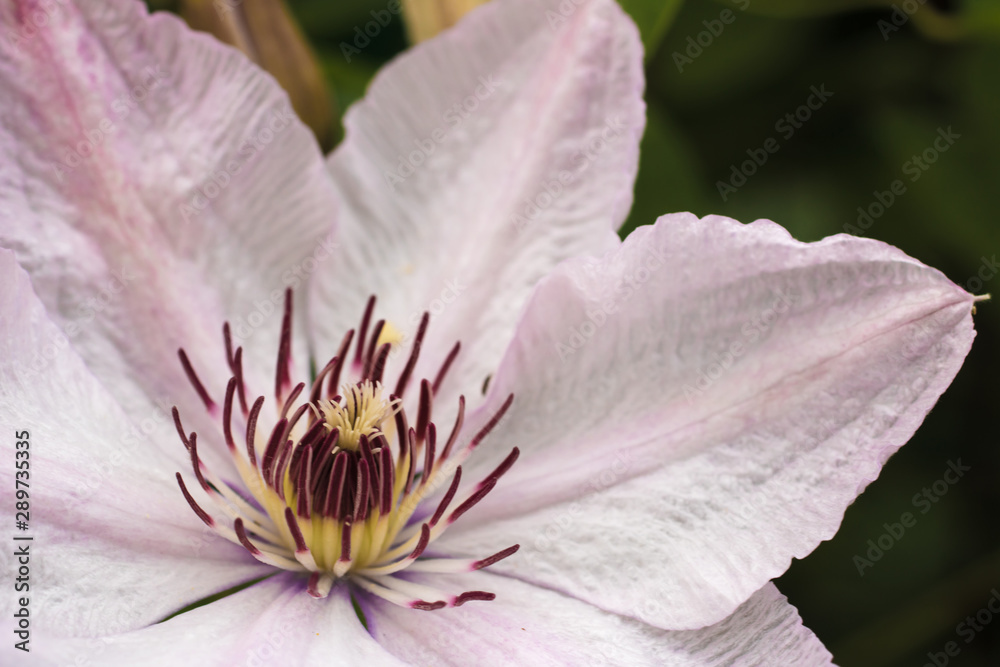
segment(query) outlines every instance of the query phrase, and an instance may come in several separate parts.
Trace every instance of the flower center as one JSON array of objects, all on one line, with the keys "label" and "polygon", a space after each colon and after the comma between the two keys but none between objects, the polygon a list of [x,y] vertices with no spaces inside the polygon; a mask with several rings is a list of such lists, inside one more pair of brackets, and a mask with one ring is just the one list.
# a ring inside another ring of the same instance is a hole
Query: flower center
[{"label": "flower center", "polygon": [[[198,434],[184,431],[177,408],[172,411],[179,436],[190,455],[195,476],[216,511],[206,512],[190,493],[180,473],[176,476],[182,492],[197,516],[220,535],[246,548],[257,560],[279,568],[309,573],[308,591],[315,597],[325,597],[337,579],[346,578],[359,587],[402,606],[428,610],[493,598],[494,594],[475,590],[454,595],[395,576],[401,572],[460,572],[481,569],[515,553],[517,544],[484,559],[424,558],[426,547],[491,491],[518,456],[517,447],[485,480],[459,495],[463,462],[502,417],[514,399],[511,395],[493,418],[466,444],[457,447],[465,413],[465,396],[459,397],[457,417],[443,446],[438,446],[437,427],[432,419],[432,400],[461,346],[456,342],[433,382],[420,380],[416,423],[411,427],[402,404],[430,318],[424,313],[409,357],[390,394],[381,383],[391,347],[402,339],[397,331],[381,319],[367,336],[376,298],[370,298],[357,337],[353,362],[347,362],[355,330],[348,331],[335,355],[313,379],[308,394],[304,381],[292,387],[291,341],[292,295],[287,292],[277,363],[274,414],[269,432],[264,429],[264,395],[248,405],[242,365],[242,348],[233,348],[228,322],[223,329],[227,359],[231,372],[221,414],[202,384],[184,350],[178,351],[183,368],[211,415],[219,419],[223,437],[242,481],[242,488],[215,477],[198,458]],[[446,490],[433,507],[418,513],[425,500],[442,488]],[[342,374],[349,380],[338,384]]]},{"label": "flower center", "polygon": [[367,380],[357,385],[345,385],[342,390],[342,403],[337,400],[319,400],[317,417],[323,419],[328,431],[339,430],[338,447],[344,450],[357,451],[363,436],[370,442],[383,431],[382,424],[400,409],[400,399],[390,400],[384,396],[382,385]]}]

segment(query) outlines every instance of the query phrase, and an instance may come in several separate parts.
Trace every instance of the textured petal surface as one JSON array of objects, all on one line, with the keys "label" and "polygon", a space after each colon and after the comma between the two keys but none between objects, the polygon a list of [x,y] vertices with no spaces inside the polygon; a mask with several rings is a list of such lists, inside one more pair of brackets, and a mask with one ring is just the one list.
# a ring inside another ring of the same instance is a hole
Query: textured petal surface
[{"label": "textured petal surface", "polygon": [[[169,476],[159,472],[168,466],[162,455],[148,447],[149,433],[162,425],[154,420],[133,421],[95,379],[48,316],[10,252],[0,250],[0,426],[5,434],[0,447],[9,465],[0,467],[6,507],[13,513],[15,491],[25,493],[27,529],[16,534],[34,539],[8,543],[0,558],[4,578],[12,583],[20,565],[28,565],[27,591],[33,631],[72,636],[120,632],[158,620],[189,603],[262,574],[267,570],[242,551],[202,528]],[[25,372],[24,364],[42,353],[52,364],[41,377]],[[0,602],[5,617],[10,619],[16,599],[13,591]],[[28,563],[22,563],[13,555],[18,547],[28,548]],[[20,440],[28,445],[15,446],[15,433]],[[3,651],[9,651],[11,642],[4,642]]]},{"label": "textured petal surface", "polygon": [[383,69],[373,82],[364,101],[352,108],[345,119],[346,139],[328,161],[343,204],[339,218],[341,247],[334,262],[323,265],[316,287],[315,325],[321,350],[330,355],[346,329],[356,326],[369,294],[379,295],[380,315],[411,336],[426,309],[433,316],[416,376],[433,379],[446,353],[459,338],[463,349],[443,391],[453,397],[459,388],[477,399],[486,374],[494,372],[531,287],[558,262],[571,256],[604,251],[618,242],[611,231],[621,224],[631,204],[639,141],[644,125],[642,53],[636,28],[614,1],[596,0],[563,3],[564,17],[555,0],[505,0],[489,3],[466,16],[456,28],[414,48]]},{"label": "textured petal surface", "polygon": [[308,595],[301,580],[283,574],[260,582],[242,591],[154,626],[129,633],[87,642],[54,642],[46,646],[42,637],[39,642],[42,655],[53,664],[71,664],[74,656],[83,656],[105,667],[174,667],[181,665],[216,667],[282,665],[300,667],[327,667],[334,665],[369,667],[394,667],[404,665],[375,642],[358,620],[346,587],[335,588],[327,599],[317,600]]},{"label": "textured petal surface", "polygon": [[[829,653],[809,630],[803,627],[795,609],[769,584],[718,625],[691,631],[664,631],[623,616],[608,613],[571,597],[480,571],[461,580],[463,584],[496,592],[497,599],[490,602],[470,602],[460,607],[423,613],[376,601],[365,606],[367,620],[374,637],[390,651],[413,665],[643,665],[673,667],[710,667],[794,665],[798,667],[815,667],[832,664]],[[638,606],[658,606],[658,599],[638,596],[633,602]],[[426,583],[455,586],[457,577],[443,577]]]},{"label": "textured petal surface", "polygon": [[799,243],[768,220],[745,225],[729,219],[678,214],[634,232],[617,252],[565,264],[538,287],[499,372],[489,402],[473,423],[513,391],[514,406],[470,463],[470,476],[489,469],[516,444],[522,457],[490,496],[441,539],[440,550],[472,555],[491,553],[503,545],[520,542],[523,552],[495,566],[503,571],[577,596],[622,614],[636,596],[652,594],[665,602],[655,613],[639,609],[638,618],[668,629],[695,628],[723,619],[750,594],[837,531],[846,507],[878,474],[887,457],[907,441],[956,374],[972,342],[971,297],[940,273],[879,242],[839,235],[814,244]]},{"label": "textured petal surface", "polygon": [[[329,250],[334,201],[324,162],[309,131],[294,118],[286,97],[274,81],[235,51],[186,29],[176,17],[164,14],[148,17],[142,4],[132,1],[35,3],[20,1],[0,3],[0,20],[6,36],[0,43],[0,226],[0,246],[11,248],[31,275],[38,294],[90,367],[134,418],[179,405],[188,426],[206,439],[217,434],[177,360],[177,348],[185,346],[210,393],[219,401],[228,379],[221,333],[222,321],[228,317],[247,348],[243,364],[254,388],[263,394],[273,383],[273,372],[284,287],[299,286]],[[152,439],[177,458],[185,456],[174,434]],[[304,345],[296,356],[306,369]]]}]

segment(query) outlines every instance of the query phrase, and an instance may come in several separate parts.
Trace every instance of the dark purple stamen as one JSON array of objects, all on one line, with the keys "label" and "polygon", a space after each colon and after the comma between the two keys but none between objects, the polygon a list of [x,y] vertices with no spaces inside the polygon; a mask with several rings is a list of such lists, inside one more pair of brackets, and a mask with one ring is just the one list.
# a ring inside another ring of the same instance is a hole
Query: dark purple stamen
[{"label": "dark purple stamen", "polygon": [[190,450],[190,443],[185,432],[180,419],[179,412],[175,405],[172,409],[172,414],[175,427],[186,450]]},{"label": "dark purple stamen", "polygon": [[490,566],[514,554],[519,550],[519,544],[516,544],[487,558],[475,562],[472,566],[473,570],[479,570]]},{"label": "dark purple stamen", "polygon": [[337,517],[342,516],[343,505],[342,501],[344,496],[347,475],[346,473],[348,453],[344,451],[340,451],[336,456],[332,467],[330,479],[324,505],[324,515],[328,517]]},{"label": "dark purple stamen", "polygon": [[201,471],[201,463],[197,453],[197,434],[193,431],[189,437],[190,447],[189,451],[192,464],[193,470],[198,481],[202,488],[206,491],[211,491],[211,488],[205,479]]},{"label": "dark purple stamen", "polygon": [[227,386],[226,396],[224,401],[223,420],[223,428],[225,441],[228,447],[231,452],[235,451],[235,443],[232,433],[232,411],[234,395],[236,388],[237,381],[235,377],[232,377]]},{"label": "dark purple stamen", "polygon": [[307,553],[309,550],[297,521],[291,508],[286,508],[284,515],[287,525],[296,545],[296,551],[299,553]]},{"label": "dark purple stamen", "polygon": [[370,377],[373,366],[374,357],[378,342],[385,324],[385,319],[380,319],[375,325],[373,330],[371,339],[363,358],[363,369],[361,375],[362,379]]},{"label": "dark purple stamen", "polygon": [[363,457],[358,461],[357,468],[357,478],[356,493],[354,501],[354,511],[353,515],[354,521],[364,520],[368,515],[368,490],[369,481],[368,462]]},{"label": "dark purple stamen", "polygon": [[477,433],[468,446],[468,450],[470,451],[480,444],[494,427],[498,424],[513,402],[513,394],[510,394],[501,407],[484,427]]},{"label": "dark purple stamen", "polygon": [[351,536],[353,521],[349,518],[347,518],[343,521],[342,526],[341,555],[338,562],[350,562],[351,558]]},{"label": "dark purple stamen", "polygon": [[[305,387],[305,383],[299,382],[285,400],[279,416],[282,418],[286,417],[290,408],[298,397],[301,394]],[[303,405],[302,407],[307,407],[309,406]]]},{"label": "dark purple stamen", "polygon": [[247,451],[251,466],[256,467],[255,436],[257,420],[265,399],[262,397],[258,397],[250,411],[248,418],[246,436]]},{"label": "dark purple stamen", "polygon": [[411,603],[410,607],[413,609],[429,611],[437,610],[446,607],[447,603],[443,601],[430,602],[422,601],[422,600]]},{"label": "dark purple stamen", "polygon": [[495,594],[493,593],[481,591],[470,591],[458,595],[453,605],[453,606],[457,607],[469,601],[491,601],[495,599]]},{"label": "dark purple stamen", "polygon": [[[320,464],[314,477],[312,492],[316,493],[325,488],[328,482],[328,477],[333,467],[335,460],[331,455],[339,439],[339,429],[335,428],[325,435],[324,439],[316,450],[315,459]],[[323,507],[323,502],[317,502],[318,507]]]},{"label": "dark purple stamen", "polygon": [[404,494],[408,495],[411,491],[415,473],[415,462],[418,450],[415,430],[411,427],[408,432],[408,448],[410,455],[408,463],[407,478],[404,488]]},{"label": "dark purple stamen", "polygon": [[235,362],[235,369],[234,374],[237,381],[238,395],[242,412],[245,417],[248,410],[242,363],[242,358],[243,348],[241,347],[236,349],[234,364]]},{"label": "dark purple stamen", "polygon": [[431,393],[430,384],[425,380],[421,381],[418,409],[416,432],[417,438],[419,442],[423,442],[426,437],[426,430],[431,417]]},{"label": "dark purple stamen", "polygon": [[313,461],[312,455],[312,447],[308,446],[303,456],[303,463],[300,467],[299,473],[295,482],[295,488],[297,496],[297,511],[299,516],[305,519],[309,519],[312,514],[312,507],[313,495],[311,491],[312,480],[311,477]]},{"label": "dark purple stamen", "polygon": [[453,499],[457,491],[462,475],[462,467],[458,466],[456,470],[451,483],[445,495],[440,502],[436,510],[429,523],[433,527],[438,523]]},{"label": "dark purple stamen", "polygon": [[507,472],[517,459],[519,456],[519,448],[514,447],[505,459],[481,482],[479,486],[481,487],[490,481],[496,481]]},{"label": "dark purple stamen", "polygon": [[216,407],[214,402],[209,396],[205,388],[196,373],[184,349],[180,348],[177,352],[184,370],[190,382],[193,386],[209,412],[214,413]]},{"label": "dark purple stamen", "polygon": [[371,367],[368,377],[372,383],[381,383],[391,348],[391,343],[383,343],[379,348]]},{"label": "dark purple stamen", "polygon": [[215,522],[195,501],[188,491],[180,473],[179,472],[175,475],[184,497],[195,513],[209,528],[214,528]]},{"label": "dark purple stamen", "polygon": [[449,353],[441,367],[433,383],[432,388],[433,393],[436,395],[444,379],[454,360],[460,351],[461,345],[460,341],[457,341]]},{"label": "dark purple stamen", "polygon": [[276,369],[275,395],[280,402],[283,395],[291,385],[291,342],[293,305],[292,290],[288,288],[285,294],[284,310]]},{"label": "dark purple stamen", "polygon": [[392,508],[392,500],[395,477],[395,467],[393,463],[392,454],[388,447],[384,447],[379,451],[381,475],[381,499],[379,511],[383,515],[388,514]]},{"label": "dark purple stamen", "polygon": [[451,452],[453,446],[461,430],[464,421],[465,403],[465,397],[463,395],[459,397],[459,407],[455,423],[448,440],[441,454],[441,459],[447,459]]},{"label": "dark purple stamen", "polygon": [[424,551],[429,543],[430,537],[430,526],[425,522],[421,527],[421,535],[417,544],[409,556],[409,558],[414,559],[418,558]]},{"label": "dark purple stamen", "polygon": [[294,450],[291,440],[285,440],[285,446],[279,448],[272,473],[273,485],[278,495],[283,501],[286,500],[285,494],[284,475],[286,468],[290,461]]},{"label": "dark purple stamen", "polygon": [[427,441],[425,445],[425,456],[424,465],[422,471],[422,475],[421,486],[424,486],[428,481],[432,473],[435,461],[436,435],[436,430],[435,426],[432,422],[428,428]]},{"label": "dark purple stamen", "polygon": [[465,513],[484,498],[496,485],[497,480],[492,480],[487,482],[482,486],[471,496],[455,510],[452,513],[448,518],[448,523],[451,524],[456,521]]},{"label": "dark purple stamen", "polygon": [[252,555],[256,556],[262,553],[256,546],[251,543],[247,535],[242,518],[237,517],[234,522],[234,529],[240,542]]},{"label": "dark purple stamen", "polygon": [[417,362],[419,355],[422,343],[429,321],[429,313],[425,311],[421,319],[408,360],[398,380],[394,394],[399,397],[403,396],[413,370]]},{"label": "dark purple stamen", "polygon": [[237,382],[237,389],[242,412],[246,417],[248,409],[243,379],[242,360],[242,347],[236,348],[234,352],[229,322],[225,322],[223,327],[224,339],[226,351],[227,362],[232,373]]},{"label": "dark purple stamen", "polygon": [[311,597],[318,598],[323,597],[319,590],[319,583],[321,576],[321,572],[312,572],[308,581],[307,590]]},{"label": "dark purple stamen", "polygon": [[376,300],[375,295],[371,295],[367,303],[362,319],[361,325],[358,332],[357,348],[354,361],[354,364],[360,366],[362,361],[362,357],[368,329],[370,323]]},{"label": "dark purple stamen", "polygon": [[270,473],[272,469],[275,458],[278,452],[278,447],[282,442],[281,437],[287,423],[287,419],[281,419],[275,427],[265,448],[261,468],[264,479],[269,481],[271,477]]},{"label": "dark purple stamen", "polygon": [[339,378],[346,360],[350,345],[354,334],[354,329],[348,331],[343,340],[335,358],[336,364],[331,372],[330,377],[327,394],[328,399],[332,397],[337,393],[338,389]]}]

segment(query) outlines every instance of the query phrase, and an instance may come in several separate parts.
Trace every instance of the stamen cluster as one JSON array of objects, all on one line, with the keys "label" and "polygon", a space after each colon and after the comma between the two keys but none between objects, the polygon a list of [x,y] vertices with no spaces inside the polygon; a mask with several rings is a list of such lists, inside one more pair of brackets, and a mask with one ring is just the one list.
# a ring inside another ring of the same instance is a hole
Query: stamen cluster
[{"label": "stamen cluster", "polygon": [[[172,411],[179,436],[189,453],[197,482],[225,519],[218,519],[201,507],[177,472],[179,488],[198,517],[218,534],[246,548],[257,560],[279,568],[309,573],[308,592],[316,598],[326,597],[337,579],[347,578],[359,587],[402,606],[431,610],[495,597],[481,590],[450,594],[393,576],[400,572],[462,572],[484,568],[518,551],[518,544],[480,560],[421,557],[428,545],[491,491],[519,455],[516,447],[488,477],[459,496],[463,462],[503,416],[513,400],[512,394],[490,421],[464,446],[455,448],[464,422],[465,398],[460,395],[456,420],[441,448],[432,414],[432,401],[461,346],[456,342],[433,381],[420,380],[416,425],[411,426],[402,404],[430,318],[424,312],[409,358],[388,396],[382,381],[392,343],[381,340],[388,323],[381,319],[367,336],[376,298],[370,297],[357,336],[353,361],[347,362],[356,331],[348,330],[336,354],[318,374],[305,394],[306,383],[291,384],[292,290],[287,291],[277,363],[273,425],[268,432],[261,428],[264,395],[248,405],[240,348],[234,349],[228,322],[223,329],[227,359],[231,374],[221,412],[202,384],[184,350],[178,350],[182,367],[211,415],[220,417],[223,437],[245,488],[234,488],[210,472],[199,457],[197,433],[184,431],[177,408]],[[413,520],[419,505],[447,483],[447,488],[428,519]]]}]

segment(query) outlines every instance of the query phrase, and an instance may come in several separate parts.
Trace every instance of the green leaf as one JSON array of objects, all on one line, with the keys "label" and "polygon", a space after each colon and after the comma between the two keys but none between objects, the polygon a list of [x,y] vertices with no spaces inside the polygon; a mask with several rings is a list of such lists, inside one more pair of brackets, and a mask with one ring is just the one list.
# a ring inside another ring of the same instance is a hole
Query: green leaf
[{"label": "green leaf", "polygon": [[661,214],[684,211],[691,211],[701,215],[710,212],[710,199],[706,193],[701,168],[689,143],[682,132],[666,113],[655,105],[651,105],[648,110],[647,127],[640,147],[640,163],[635,190],[635,200],[629,216],[620,231],[622,238],[639,225],[652,224]]},{"label": "green leaf", "polygon": [[380,67],[381,61],[355,57],[349,65],[334,45],[323,44],[318,46],[317,53],[326,82],[334,96],[338,115],[337,140],[343,139],[343,129],[340,123],[344,114],[349,107],[364,96],[368,85]]},{"label": "green leaf", "polygon": [[944,13],[936,11],[929,6],[924,6],[912,14],[913,24],[929,38],[945,40],[972,39],[987,39],[1000,42],[1000,4],[993,0],[964,0],[955,13]]}]

